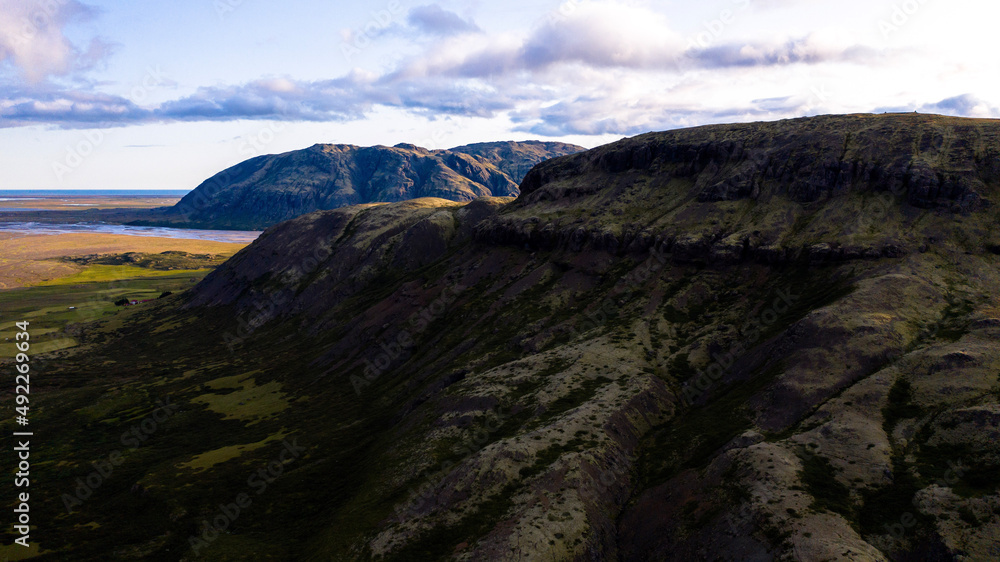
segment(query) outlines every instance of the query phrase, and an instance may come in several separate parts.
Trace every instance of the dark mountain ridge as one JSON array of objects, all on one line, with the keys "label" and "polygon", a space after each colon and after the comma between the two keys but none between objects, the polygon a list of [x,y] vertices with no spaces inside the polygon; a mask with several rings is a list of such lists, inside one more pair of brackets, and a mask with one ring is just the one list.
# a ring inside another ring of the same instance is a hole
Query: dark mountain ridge
[{"label": "dark mountain ridge", "polygon": [[530,141],[483,143],[444,150],[429,150],[408,144],[400,144],[393,147],[318,144],[306,149],[281,154],[256,157],[223,171],[202,183],[172,208],[161,210],[156,218],[144,222],[206,228],[244,229],[256,230],[313,211],[374,202],[395,202],[421,197],[437,197],[457,201],[467,201],[484,196],[517,196],[518,184],[530,168],[545,159],[581,151],[582,147],[556,142]]},{"label": "dark mountain ridge", "polygon": [[907,193],[909,205],[928,209],[946,200],[965,210],[975,206],[985,185],[1000,178],[1000,163],[996,159],[993,122],[914,114],[883,116],[873,115],[829,116],[764,123],[708,126],[642,135],[601,147],[586,156],[561,160],[558,164],[540,167],[524,181],[523,192],[530,193],[563,174],[581,174],[592,170],[607,173],[647,170],[656,172],[670,165],[673,176],[696,179],[696,195],[699,202],[768,198],[778,193],[803,204],[859,191],[884,190]]}]

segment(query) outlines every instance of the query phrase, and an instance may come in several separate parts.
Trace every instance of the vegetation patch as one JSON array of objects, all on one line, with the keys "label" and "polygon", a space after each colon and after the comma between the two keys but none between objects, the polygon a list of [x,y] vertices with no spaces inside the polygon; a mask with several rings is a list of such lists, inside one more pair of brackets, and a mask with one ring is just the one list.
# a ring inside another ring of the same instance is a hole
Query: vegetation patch
[{"label": "vegetation patch", "polygon": [[543,426],[548,422],[568,411],[579,406],[593,398],[593,397],[600,388],[612,382],[612,379],[602,376],[591,379],[586,379],[577,387],[557,399],[548,405],[544,414],[533,423],[533,427]]},{"label": "vegetation patch", "polygon": [[921,485],[901,457],[897,456],[892,459],[892,484],[873,490],[869,490],[863,493],[863,502],[859,512],[858,521],[862,535],[881,535],[890,534],[893,527],[909,514],[908,518],[913,517],[916,525],[925,526],[932,523],[929,518],[919,513],[913,503],[914,496],[921,489]]},{"label": "vegetation patch", "polygon": [[921,417],[924,413],[923,409],[918,405],[912,403],[912,386],[910,382],[903,378],[898,378],[889,391],[887,404],[883,410],[884,426],[887,433],[891,435],[894,428],[900,420],[917,418]]},{"label": "vegetation patch", "polygon": [[491,496],[462,518],[458,523],[448,526],[440,525],[422,534],[415,540],[388,555],[385,560],[403,562],[420,560],[429,562],[450,559],[456,546],[463,542],[471,544],[490,531],[503,516],[509,511],[518,488],[518,484],[509,484],[496,494]]},{"label": "vegetation patch", "polygon": [[566,453],[578,451],[584,446],[596,445],[595,442],[586,441],[578,437],[577,436],[565,443],[559,444],[554,444],[540,451],[536,455],[535,462],[530,466],[521,468],[519,474],[522,479],[527,479],[540,473],[546,468],[556,461],[559,457]]},{"label": "vegetation patch", "polygon": [[254,443],[231,445],[205,452],[195,456],[189,461],[177,464],[178,468],[191,469],[197,471],[202,471],[216,465],[238,457],[245,453],[261,448],[273,441],[280,440],[286,436],[286,432],[281,432]]},{"label": "vegetation patch", "polygon": [[183,270],[192,270],[212,268],[222,264],[231,254],[196,254],[180,251],[166,251],[158,254],[135,252],[130,252],[114,254],[104,254],[69,257],[63,259],[68,262],[83,266],[97,265],[128,266],[164,271]]},{"label": "vegetation patch", "polygon": [[82,271],[72,275],[38,283],[38,286],[62,286],[83,283],[124,281],[143,277],[152,278],[163,276],[170,276],[187,273],[193,275],[203,276],[212,270],[207,268],[184,270],[156,270],[134,265],[91,265]]},{"label": "vegetation patch", "polygon": [[[288,403],[278,381],[272,381],[258,387],[252,376],[238,375],[215,380],[207,384],[216,384],[218,389],[232,391],[225,393],[207,393],[192,399],[192,402],[204,404],[213,412],[223,415],[223,419],[234,419],[242,421],[250,421],[250,425],[281,412],[288,408]],[[239,387],[234,391],[232,384],[238,379]]]},{"label": "vegetation patch", "polygon": [[969,322],[968,317],[974,309],[974,303],[970,300],[949,295],[948,301],[949,303],[937,328],[935,335],[940,339],[950,342],[955,342],[969,332]]},{"label": "vegetation patch", "polygon": [[964,444],[942,444],[937,446],[921,445],[917,453],[917,467],[926,484],[937,483],[951,488],[958,495],[967,498],[980,497],[993,494],[1000,490],[1000,481],[997,477],[1000,472],[1000,465],[984,461],[975,450]]},{"label": "vegetation patch", "polygon": [[850,521],[854,518],[855,512],[851,499],[849,488],[836,479],[837,471],[827,458],[817,455],[810,455],[802,459],[802,469],[799,474],[801,480],[805,486],[807,492],[814,498],[810,508],[819,511],[823,510],[834,512],[842,515]]}]

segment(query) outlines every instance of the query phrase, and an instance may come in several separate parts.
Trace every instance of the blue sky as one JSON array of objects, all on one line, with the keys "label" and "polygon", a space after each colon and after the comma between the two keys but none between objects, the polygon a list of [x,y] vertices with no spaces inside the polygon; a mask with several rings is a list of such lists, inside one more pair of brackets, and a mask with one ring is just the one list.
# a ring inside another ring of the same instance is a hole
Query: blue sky
[{"label": "blue sky", "polygon": [[598,0],[473,2],[388,0],[369,3],[292,0],[177,0],[173,2],[82,0],[0,0],[0,189],[148,188],[190,189],[215,172],[252,156],[303,148],[319,142],[367,145],[407,142],[435,149],[489,140],[561,140],[591,147],[642,132],[712,123],[778,119],[827,113],[913,111],[1000,118],[1000,62],[993,39],[1000,3],[968,0],[720,0],[699,2]]}]

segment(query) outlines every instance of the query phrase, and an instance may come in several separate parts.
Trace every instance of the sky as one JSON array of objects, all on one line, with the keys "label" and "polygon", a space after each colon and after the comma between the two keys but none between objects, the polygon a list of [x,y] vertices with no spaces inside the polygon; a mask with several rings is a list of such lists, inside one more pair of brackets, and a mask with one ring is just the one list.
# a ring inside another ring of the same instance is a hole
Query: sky
[{"label": "sky", "polygon": [[0,0],[0,189],[192,189],[212,174],[251,157],[300,149],[319,143],[391,146],[403,142],[438,150],[472,142],[539,139],[576,143],[589,148],[645,132],[716,123],[772,120],[822,114],[903,111],[1000,118],[1000,64],[994,37],[1000,2],[965,0],[703,0],[429,1],[175,0],[171,2],[91,0]]}]

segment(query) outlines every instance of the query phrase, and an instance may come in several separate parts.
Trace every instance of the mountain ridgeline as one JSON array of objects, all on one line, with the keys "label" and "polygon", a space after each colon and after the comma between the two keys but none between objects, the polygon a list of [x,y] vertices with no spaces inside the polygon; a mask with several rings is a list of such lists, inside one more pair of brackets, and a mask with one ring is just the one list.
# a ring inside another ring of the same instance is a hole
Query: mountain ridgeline
[{"label": "mountain ridgeline", "polygon": [[[169,395],[180,411],[75,512],[66,516],[58,502],[37,508],[42,521],[59,511],[67,524],[46,531],[41,559],[98,559],[109,550],[154,559],[221,559],[334,560],[574,560],[996,560],[1000,508],[1000,121],[901,114],[832,116],[652,133],[539,163],[526,176],[517,199],[480,197],[468,203],[429,198],[312,212],[272,227],[190,290],[130,310],[104,325],[80,331],[87,351],[61,358],[38,381],[48,449],[59,451],[60,469],[31,484],[40,497],[57,498],[87,474],[104,449],[82,450],[80,443],[117,439],[122,426]],[[279,458],[281,473],[234,518],[225,518],[258,469]],[[227,523],[224,533],[206,527],[214,519]]]},{"label": "mountain ridgeline", "polygon": [[306,149],[282,154],[256,157],[221,172],[205,181],[173,207],[148,222],[206,228],[243,229],[256,230],[313,211],[374,202],[395,202],[422,197],[436,197],[457,201],[467,201],[484,196],[516,196],[523,176],[536,164],[546,159],[582,151],[583,147],[557,142],[508,142],[469,144],[447,150],[429,150],[408,144],[369,147],[318,144]]}]

